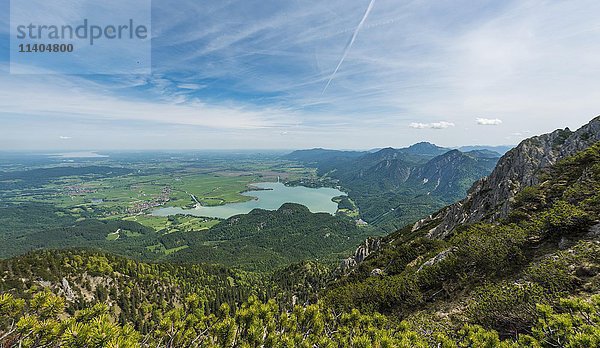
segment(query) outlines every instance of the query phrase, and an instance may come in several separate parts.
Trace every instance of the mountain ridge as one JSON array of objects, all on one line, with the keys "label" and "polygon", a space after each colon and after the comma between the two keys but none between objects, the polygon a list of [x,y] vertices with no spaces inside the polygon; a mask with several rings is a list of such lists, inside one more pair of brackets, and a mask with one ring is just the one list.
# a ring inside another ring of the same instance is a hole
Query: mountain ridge
[{"label": "mountain ridge", "polygon": [[[573,133],[569,128],[556,130],[550,133],[526,139],[502,157],[490,175],[477,181],[469,190],[466,198],[452,205],[431,219],[442,219],[442,223],[428,231],[428,236],[432,238],[443,238],[449,235],[458,224],[485,221],[494,221],[500,218],[506,217],[509,211],[509,206],[514,200],[515,195],[524,187],[532,186],[539,183],[537,175],[543,169],[551,166],[561,159],[565,158],[585,149],[600,140],[600,115]],[[415,229],[420,229],[419,225],[432,220],[427,220],[415,224]]]}]

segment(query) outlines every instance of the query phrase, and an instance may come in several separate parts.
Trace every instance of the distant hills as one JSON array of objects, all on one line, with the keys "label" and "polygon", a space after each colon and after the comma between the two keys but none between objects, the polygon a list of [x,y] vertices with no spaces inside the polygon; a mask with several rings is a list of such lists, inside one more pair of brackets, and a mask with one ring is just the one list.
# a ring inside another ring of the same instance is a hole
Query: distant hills
[{"label": "distant hills", "polygon": [[422,142],[402,149],[386,148],[373,152],[360,152],[317,149],[296,151],[283,157],[287,159],[297,161],[316,166],[323,181],[337,183],[345,189],[358,206],[364,220],[390,231],[399,228],[464,197],[472,183],[490,173],[501,155],[491,150],[480,148],[464,152],[442,147],[426,142]]},{"label": "distant hills", "polygon": [[503,155],[510,150],[516,146],[509,145],[497,146],[487,146],[483,145],[479,146],[475,145],[477,146],[463,146],[458,148],[458,150],[465,152],[481,150],[491,151]]},{"label": "distant hills", "polygon": [[356,158],[364,155],[366,152],[356,151],[349,151],[333,150],[318,148],[313,149],[303,150],[298,150],[284,156],[284,158],[291,160],[303,161],[308,162],[320,161],[320,162],[334,159],[343,158]]},{"label": "distant hills", "polygon": [[356,158],[364,155],[368,153],[376,153],[385,150],[397,150],[405,153],[409,153],[421,155],[431,155],[435,156],[443,154],[454,149],[464,152],[479,151],[485,151],[499,156],[503,155],[514,147],[513,145],[491,146],[485,145],[478,145],[455,147],[443,147],[427,142],[419,142],[408,147],[395,149],[391,147],[383,148],[376,148],[366,151],[359,151],[339,150],[318,148],[297,150],[283,157],[291,160],[314,161],[321,161],[334,158]]}]

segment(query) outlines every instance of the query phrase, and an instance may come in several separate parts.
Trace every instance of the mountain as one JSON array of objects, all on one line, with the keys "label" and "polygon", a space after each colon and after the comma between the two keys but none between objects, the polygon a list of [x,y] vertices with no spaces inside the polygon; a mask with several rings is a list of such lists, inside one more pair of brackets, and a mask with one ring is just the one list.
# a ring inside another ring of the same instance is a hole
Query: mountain
[{"label": "mountain", "polygon": [[406,182],[415,186],[421,184],[428,194],[439,197],[443,200],[449,202],[462,198],[470,185],[475,181],[488,174],[495,165],[499,157],[483,156],[478,152],[463,153],[457,150],[452,150],[434,158],[423,165],[415,169]]},{"label": "mountain", "polygon": [[450,202],[463,197],[471,183],[489,173],[496,163],[497,158],[478,157],[455,150],[451,150],[424,162],[418,162],[403,158],[402,152],[393,152],[394,156],[378,153],[374,162],[370,157],[367,161],[365,156],[354,162],[353,170],[349,176],[339,173],[344,169],[339,169],[333,176],[340,179],[342,185],[347,184],[351,188],[355,189],[365,187],[372,192],[374,187],[378,190],[393,191],[397,190],[406,191],[412,190],[417,194],[423,194],[437,196]]},{"label": "mountain", "polygon": [[414,154],[419,155],[438,156],[450,151],[450,149],[437,146],[428,142],[421,142],[412,145],[406,148],[400,150],[406,153]]},{"label": "mountain", "polygon": [[381,161],[385,160],[402,159],[413,162],[423,162],[434,157],[439,156],[452,150],[450,149],[437,146],[437,145],[426,142],[422,142],[409,146],[410,147],[396,149],[391,147],[385,148],[365,154],[358,159],[362,166],[369,165],[373,165]]},{"label": "mountain", "polygon": [[515,195],[525,187],[538,184],[540,172],[565,158],[573,155],[600,140],[600,117],[598,117],[574,132],[567,128],[563,130],[557,130],[551,133],[538,136],[525,140],[501,158],[493,172],[487,177],[474,184],[465,199],[445,209],[434,217],[434,219],[442,219],[441,223],[430,230],[429,234],[433,237],[442,238],[452,232],[458,224],[482,221],[493,221],[507,216],[510,205],[514,200]]}]

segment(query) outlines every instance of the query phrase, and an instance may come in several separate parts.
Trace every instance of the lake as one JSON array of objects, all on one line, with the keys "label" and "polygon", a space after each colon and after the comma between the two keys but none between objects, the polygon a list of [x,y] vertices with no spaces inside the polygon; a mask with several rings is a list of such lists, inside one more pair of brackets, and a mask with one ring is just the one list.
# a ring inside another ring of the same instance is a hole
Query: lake
[{"label": "lake", "polygon": [[169,207],[157,209],[151,213],[155,216],[166,216],[182,214],[205,217],[209,217],[226,219],[232,216],[240,214],[246,214],[255,209],[276,210],[285,203],[296,203],[304,205],[312,212],[323,212],[335,214],[337,207],[337,203],[333,202],[332,198],[345,195],[345,193],[333,188],[311,188],[299,186],[293,187],[288,187],[281,183],[257,183],[252,186],[262,189],[255,191],[249,191],[242,194],[246,196],[255,197],[256,199],[246,202],[207,207],[201,206],[191,209],[185,209],[178,207]]}]

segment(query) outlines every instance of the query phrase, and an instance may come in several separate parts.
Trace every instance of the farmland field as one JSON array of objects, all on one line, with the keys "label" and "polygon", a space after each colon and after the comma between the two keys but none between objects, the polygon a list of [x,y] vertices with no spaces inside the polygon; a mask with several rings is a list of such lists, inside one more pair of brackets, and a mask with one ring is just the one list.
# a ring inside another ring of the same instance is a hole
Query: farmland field
[{"label": "farmland field", "polygon": [[[182,153],[108,153],[100,157],[84,158],[37,155],[26,161],[12,163],[0,157],[2,168],[0,172],[0,208],[4,223],[0,227],[1,255],[10,255],[39,246],[47,246],[45,238],[56,240],[58,234],[70,240],[64,245],[85,246],[121,250],[125,253],[152,254],[156,256],[175,254],[185,249],[186,245],[164,246],[160,240],[162,236],[178,233],[201,233],[218,225],[222,219],[184,215],[166,216],[153,216],[151,211],[167,207],[188,209],[199,205],[209,207],[251,201],[253,197],[241,194],[252,189],[253,183],[314,179],[317,171],[294,162],[280,159],[280,153],[253,154],[239,153]],[[9,247],[16,237],[21,241],[17,249]],[[79,237],[72,239],[68,237],[71,232]]]}]

